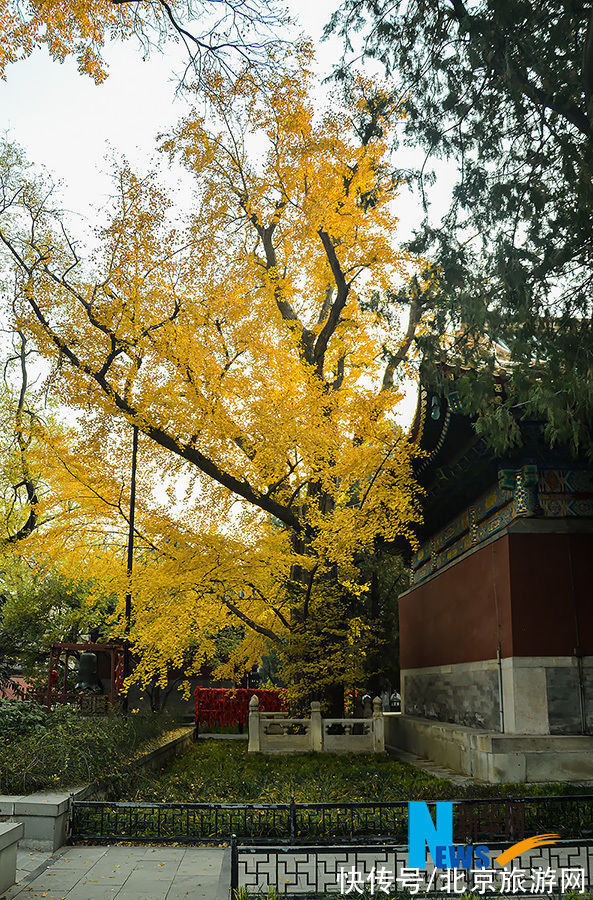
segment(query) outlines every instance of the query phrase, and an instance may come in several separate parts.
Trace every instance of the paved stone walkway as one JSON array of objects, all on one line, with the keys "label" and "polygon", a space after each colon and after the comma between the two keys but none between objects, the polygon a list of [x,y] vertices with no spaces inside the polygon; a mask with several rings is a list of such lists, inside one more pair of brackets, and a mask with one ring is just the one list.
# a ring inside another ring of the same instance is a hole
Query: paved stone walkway
[{"label": "paved stone walkway", "polygon": [[17,850],[17,868],[16,877],[17,883],[21,881],[30,874],[49,860],[52,855],[49,851]]},{"label": "paved stone walkway", "polygon": [[79,846],[63,848],[53,855],[22,851],[18,855],[18,872],[19,882],[4,895],[7,900],[32,900],[37,897],[49,900],[149,900],[225,900],[228,896],[230,873],[227,860],[229,855],[224,848],[118,846]]}]

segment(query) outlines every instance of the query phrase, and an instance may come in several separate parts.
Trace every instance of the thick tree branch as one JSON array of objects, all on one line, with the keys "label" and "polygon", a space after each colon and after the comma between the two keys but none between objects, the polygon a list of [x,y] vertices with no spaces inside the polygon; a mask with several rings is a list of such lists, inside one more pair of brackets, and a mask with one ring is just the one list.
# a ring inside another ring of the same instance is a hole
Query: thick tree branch
[{"label": "thick tree branch", "polygon": [[28,383],[26,339],[23,333],[19,330],[20,343],[19,356],[21,375],[21,384],[15,418],[15,432],[21,459],[21,468],[23,475],[23,479],[15,488],[15,494],[21,486],[25,488],[29,513],[26,521],[17,531],[0,540],[0,544],[14,544],[26,538],[39,526],[38,507],[39,502],[36,483],[31,475],[26,455],[28,444],[23,435],[23,414]]},{"label": "thick tree branch", "polygon": [[260,625],[255,622],[238,608],[236,605],[229,600],[223,598],[222,602],[228,609],[249,627],[256,632],[264,636],[277,643],[283,643],[282,639],[269,629],[264,626]]},{"label": "thick tree branch", "polygon": [[314,350],[314,357],[318,372],[322,374],[325,355],[329,341],[334,333],[347,300],[350,286],[346,281],[334,247],[332,239],[326,231],[319,229],[318,234],[322,243],[333,275],[336,287],[336,296],[332,304],[326,321],[315,343]]},{"label": "thick tree branch", "polygon": [[248,216],[262,242],[265,256],[265,266],[274,285],[274,299],[283,320],[297,337],[301,358],[313,365],[312,351],[313,339],[313,333],[305,328],[291,304],[284,296],[282,290],[278,273],[278,264],[276,252],[273,242],[273,236],[279,221],[280,214],[286,205],[286,201],[279,201],[276,205],[276,211],[270,224],[266,226],[261,225],[256,214],[248,212],[246,199],[243,195],[240,202],[242,207]]},{"label": "thick tree branch", "polygon": [[323,303],[318,318],[318,325],[323,324],[329,314],[331,307],[334,289],[335,288],[331,285],[327,287]]},{"label": "thick tree branch", "polygon": [[[140,411],[113,386],[101,372],[82,360],[52,327],[29,289],[24,292],[25,298],[46,333],[60,352],[71,365],[95,381],[105,395],[127,419],[137,425],[141,431],[161,446],[167,449],[196,466],[205,474],[254,505],[275,516],[286,525],[299,531],[302,526],[297,516],[286,507],[251,486],[248,482],[240,480],[222,469],[213,461],[189,444],[184,444],[160,426],[147,422]],[[25,272],[32,278],[34,269],[29,267],[4,235],[0,232],[0,239],[15,257]]]},{"label": "thick tree branch", "polygon": [[[120,393],[108,380],[104,371],[104,365],[96,369],[79,357],[70,346],[52,327],[36,300],[29,285],[24,291],[24,297],[48,336],[63,356],[72,366],[91,378],[121,413],[130,421],[138,425],[139,429],[158,444],[198,467],[204,473],[234,493],[263,510],[272,514],[286,525],[299,531],[302,526],[297,516],[289,509],[262,492],[254,488],[246,481],[238,479],[222,469],[190,443],[184,444],[159,425],[148,423],[128,398]],[[9,251],[31,283],[35,272],[35,267],[27,264],[14,245],[1,231],[0,239]],[[61,281],[54,274],[53,280]]]}]

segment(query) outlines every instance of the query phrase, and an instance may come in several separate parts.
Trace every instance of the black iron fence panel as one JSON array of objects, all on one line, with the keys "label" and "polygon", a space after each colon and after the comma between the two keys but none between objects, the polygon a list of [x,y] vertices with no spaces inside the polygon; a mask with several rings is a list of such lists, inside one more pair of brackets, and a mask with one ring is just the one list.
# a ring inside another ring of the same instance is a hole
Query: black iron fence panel
[{"label": "black iron fence panel", "polygon": [[524,807],[524,823],[526,834],[532,834],[543,833],[548,830],[559,832],[567,837],[574,836],[585,839],[593,839],[593,796],[567,796],[550,798],[550,804],[546,803],[546,798],[531,799],[523,801]]},{"label": "black iron fence panel", "polygon": [[582,839],[593,838],[593,796],[588,795],[547,797],[471,800],[454,802],[454,832],[456,840],[461,843],[475,843],[481,841],[496,841],[519,840],[528,835],[555,832],[568,839],[578,838]]},{"label": "black iron fence panel", "polygon": [[[103,801],[72,801],[71,840],[124,841],[227,842],[233,833],[240,839],[287,842],[304,841],[322,843],[339,839],[388,840],[395,844],[407,842],[408,820],[408,801],[365,803],[297,803],[293,800],[288,804],[154,803],[122,803]],[[515,842],[526,836],[553,832],[568,840],[593,838],[593,795],[466,800],[453,801],[455,843],[463,844],[490,843],[498,841]]]},{"label": "black iron fence panel", "polygon": [[295,827],[294,834],[296,838],[310,840],[314,838],[331,839],[342,837],[372,837],[379,838],[388,837],[395,840],[407,840],[408,816],[408,806],[406,801],[398,802],[356,803],[327,803],[295,804]]},{"label": "black iron fence panel", "polygon": [[455,840],[459,843],[467,844],[485,841],[515,841],[521,839],[525,833],[525,805],[517,800],[485,800],[466,803],[454,804],[454,811],[453,822]]},{"label": "black iron fence panel", "polygon": [[312,900],[338,895],[390,898],[410,895],[442,897],[460,897],[468,892],[481,896],[512,896],[521,895],[545,897],[583,893],[593,889],[593,841],[564,841],[555,846],[539,847],[503,868],[496,864],[495,857],[506,845],[490,845],[491,865],[485,868],[474,868],[473,864],[464,869],[434,869],[429,861],[425,870],[407,868],[407,849],[406,845],[350,844],[303,844],[278,846],[242,844],[233,838],[231,844],[231,900],[247,900],[251,897],[268,896],[270,890],[281,896],[298,896],[300,900]]},{"label": "black iron fence panel", "polygon": [[229,840],[233,832],[242,838],[257,839],[284,838],[291,833],[289,803],[283,805],[170,803],[125,803],[74,801],[72,805],[70,838],[72,842],[80,840],[111,841],[206,843]]}]

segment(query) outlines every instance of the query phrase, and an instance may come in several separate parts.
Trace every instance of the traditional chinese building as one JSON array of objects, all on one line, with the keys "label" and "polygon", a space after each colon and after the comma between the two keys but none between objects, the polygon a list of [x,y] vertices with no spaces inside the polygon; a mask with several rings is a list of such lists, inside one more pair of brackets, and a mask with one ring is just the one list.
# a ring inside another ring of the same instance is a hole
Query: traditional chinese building
[{"label": "traditional chinese building", "polygon": [[583,460],[575,460],[565,448],[549,446],[537,422],[518,420],[523,445],[504,456],[495,456],[461,409],[454,385],[432,390],[422,387],[411,436],[427,454],[419,461],[418,476],[425,490],[420,547],[411,560],[412,586],[399,600],[402,701],[402,716],[390,722],[389,743],[488,781],[593,780],[593,627],[593,469]]}]

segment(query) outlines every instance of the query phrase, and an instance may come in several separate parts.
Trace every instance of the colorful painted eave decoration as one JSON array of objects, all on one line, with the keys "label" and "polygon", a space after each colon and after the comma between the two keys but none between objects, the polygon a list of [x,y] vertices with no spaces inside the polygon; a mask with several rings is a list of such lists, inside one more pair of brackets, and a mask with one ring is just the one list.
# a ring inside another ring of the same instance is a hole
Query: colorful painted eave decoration
[{"label": "colorful painted eave decoration", "polygon": [[534,516],[538,518],[572,518],[593,517],[593,470],[574,468],[539,468],[535,463],[526,461],[518,465],[500,467],[497,482],[473,504],[425,541],[412,560],[412,583],[416,585],[463,554],[506,527],[516,518]]}]

